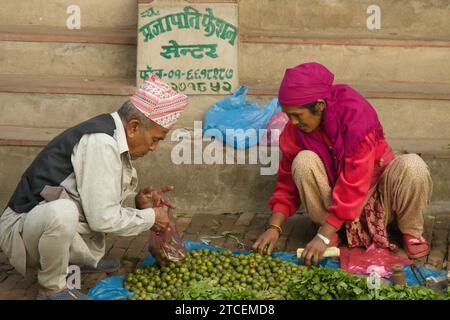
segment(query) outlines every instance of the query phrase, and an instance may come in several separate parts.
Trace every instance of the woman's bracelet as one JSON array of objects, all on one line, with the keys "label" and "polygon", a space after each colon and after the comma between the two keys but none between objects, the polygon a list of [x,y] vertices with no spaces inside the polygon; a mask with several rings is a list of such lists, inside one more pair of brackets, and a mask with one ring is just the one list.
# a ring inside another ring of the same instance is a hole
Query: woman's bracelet
[{"label": "woman's bracelet", "polygon": [[280,236],[282,232],[282,228],[280,226],[273,224],[269,224],[267,228],[266,229],[266,230],[272,228],[272,229],[276,229],[279,232]]},{"label": "woman's bracelet", "polygon": [[329,245],[331,241],[326,237],[319,232],[318,231],[317,235],[327,246]]}]

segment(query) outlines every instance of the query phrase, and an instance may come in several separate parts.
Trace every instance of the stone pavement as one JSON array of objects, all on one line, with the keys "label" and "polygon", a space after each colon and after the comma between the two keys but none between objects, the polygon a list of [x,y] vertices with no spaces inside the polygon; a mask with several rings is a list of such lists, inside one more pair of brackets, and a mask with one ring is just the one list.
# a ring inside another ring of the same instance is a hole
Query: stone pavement
[{"label": "stone pavement", "polygon": [[[177,218],[177,227],[185,240],[202,241],[215,245],[232,249],[243,248],[249,249],[260,233],[264,231],[269,215],[261,213],[253,214],[248,213],[238,214],[231,213],[218,215],[200,214],[193,216],[182,216]],[[428,266],[441,270],[450,270],[450,265],[447,261],[450,250],[450,213],[445,213],[427,217],[425,225],[425,237],[432,242],[432,248],[429,256],[420,261]],[[135,237],[121,237],[107,236],[107,257],[121,259],[122,267],[115,275],[125,274],[135,268],[138,263],[148,256],[147,247],[148,232]],[[3,252],[0,251],[0,299],[34,299],[37,291],[36,275],[31,273],[24,278],[16,272],[8,262]],[[277,246],[277,250],[288,251],[295,251],[298,247],[303,247],[314,236],[315,232],[308,218],[304,215],[299,214],[290,218],[283,227],[283,233]],[[100,274],[82,275],[82,289],[85,293],[89,288],[94,287],[96,282],[112,274]]]}]

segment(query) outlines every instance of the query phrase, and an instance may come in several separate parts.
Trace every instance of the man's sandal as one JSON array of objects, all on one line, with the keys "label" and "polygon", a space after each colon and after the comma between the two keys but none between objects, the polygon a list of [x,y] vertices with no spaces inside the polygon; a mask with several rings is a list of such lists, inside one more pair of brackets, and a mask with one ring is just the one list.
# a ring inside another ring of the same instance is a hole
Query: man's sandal
[{"label": "man's sandal", "polygon": [[408,255],[410,259],[417,259],[425,256],[429,254],[430,248],[430,247],[425,238],[421,237],[417,238],[407,234],[403,234],[403,247]]},{"label": "man's sandal", "polygon": [[80,270],[82,274],[89,273],[103,273],[103,272],[107,273],[111,273],[116,271],[119,270],[120,266],[120,261],[113,259],[107,259],[103,258],[98,262],[97,267],[93,267],[83,266],[80,269]]},{"label": "man's sandal", "polygon": [[69,289],[67,288],[57,293],[50,295],[44,295],[38,294],[36,300],[93,300],[92,298],[75,289]]}]

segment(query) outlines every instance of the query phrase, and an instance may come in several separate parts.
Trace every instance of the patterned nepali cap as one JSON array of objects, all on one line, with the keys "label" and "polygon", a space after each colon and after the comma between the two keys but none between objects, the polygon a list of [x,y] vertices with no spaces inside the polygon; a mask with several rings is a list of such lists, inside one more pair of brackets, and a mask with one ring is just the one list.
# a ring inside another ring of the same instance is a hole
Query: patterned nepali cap
[{"label": "patterned nepali cap", "polygon": [[183,110],[187,107],[188,101],[188,97],[185,95],[177,92],[164,82],[160,78],[152,73],[130,99],[131,103],[148,118],[165,128],[170,129],[173,127],[179,118]]}]

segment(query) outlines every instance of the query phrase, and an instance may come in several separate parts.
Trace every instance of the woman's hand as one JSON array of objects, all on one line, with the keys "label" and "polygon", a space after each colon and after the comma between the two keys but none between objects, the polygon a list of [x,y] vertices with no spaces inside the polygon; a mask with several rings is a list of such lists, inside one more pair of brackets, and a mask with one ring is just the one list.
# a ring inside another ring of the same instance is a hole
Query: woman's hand
[{"label": "woman's hand", "polygon": [[[271,215],[269,221],[269,225],[279,226],[280,230],[274,228],[270,228],[266,230],[263,234],[262,233],[253,245],[251,249],[258,251],[261,255],[266,253],[270,255],[275,247],[276,244],[280,236],[281,227],[285,219],[285,215],[282,213],[276,212]],[[267,252],[264,252],[266,247],[267,245]]]},{"label": "woman's hand", "polygon": [[[309,266],[312,264],[317,264],[319,260],[323,257],[323,255],[328,247],[323,240],[316,235],[306,246],[301,256],[306,265]],[[319,232],[324,236],[330,240],[337,231],[338,230],[328,223],[326,223],[320,228]]]},{"label": "woman's hand", "polygon": [[301,256],[301,258],[305,263],[305,265],[309,266],[312,264],[316,265],[328,247],[323,241],[322,239],[321,239],[316,235],[306,246]]},{"label": "woman's hand", "polygon": [[[270,255],[272,252],[280,236],[279,231],[273,228],[269,228],[262,234],[259,237],[254,244],[253,243],[252,249],[259,252],[261,254],[266,254]],[[264,252],[265,251],[266,245],[268,245],[267,252]]]}]

